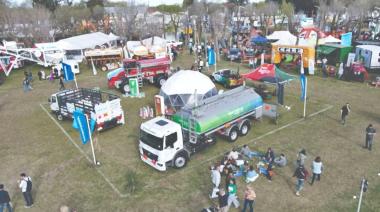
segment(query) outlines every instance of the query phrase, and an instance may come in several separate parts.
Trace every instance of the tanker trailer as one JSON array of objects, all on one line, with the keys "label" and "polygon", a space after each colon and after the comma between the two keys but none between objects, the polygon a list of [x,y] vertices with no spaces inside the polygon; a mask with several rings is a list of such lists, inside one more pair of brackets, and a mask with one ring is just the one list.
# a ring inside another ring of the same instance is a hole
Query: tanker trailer
[{"label": "tanker trailer", "polygon": [[163,117],[157,117],[141,124],[140,129],[139,149],[141,159],[148,164],[161,171],[165,171],[170,166],[177,168],[181,168],[186,166],[187,162],[193,154],[215,143],[217,133],[227,137],[230,142],[236,141],[238,137],[247,135],[251,127],[251,119],[260,119],[262,116],[263,100],[253,89],[245,86],[242,86],[223,93],[206,99],[189,106],[185,106],[182,110],[173,115],[172,120],[167,119]]}]

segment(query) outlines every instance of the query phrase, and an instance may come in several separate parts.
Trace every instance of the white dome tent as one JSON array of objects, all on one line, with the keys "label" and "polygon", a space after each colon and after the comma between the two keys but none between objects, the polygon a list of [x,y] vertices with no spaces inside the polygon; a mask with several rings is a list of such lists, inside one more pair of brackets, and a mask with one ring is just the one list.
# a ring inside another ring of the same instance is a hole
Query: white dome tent
[{"label": "white dome tent", "polygon": [[165,105],[172,108],[176,110],[181,109],[183,106],[195,103],[195,100],[199,101],[217,94],[217,90],[210,78],[205,75],[201,73],[196,71],[183,70],[176,73],[169,78],[161,88],[160,95],[164,97]]}]

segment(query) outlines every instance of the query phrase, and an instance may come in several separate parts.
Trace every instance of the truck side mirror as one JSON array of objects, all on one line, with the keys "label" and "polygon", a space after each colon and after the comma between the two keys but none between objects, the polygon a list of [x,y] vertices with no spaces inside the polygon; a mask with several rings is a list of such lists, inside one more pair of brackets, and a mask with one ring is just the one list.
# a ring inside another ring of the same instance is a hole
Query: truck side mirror
[{"label": "truck side mirror", "polygon": [[48,102],[51,103],[51,99],[49,98],[48,97]]}]

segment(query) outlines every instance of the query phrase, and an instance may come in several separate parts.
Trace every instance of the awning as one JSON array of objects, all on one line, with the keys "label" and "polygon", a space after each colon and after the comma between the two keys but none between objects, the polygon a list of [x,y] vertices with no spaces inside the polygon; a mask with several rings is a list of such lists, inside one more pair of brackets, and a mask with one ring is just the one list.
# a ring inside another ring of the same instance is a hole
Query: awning
[{"label": "awning", "polygon": [[332,52],[336,50],[336,48],[331,46],[319,46],[317,49],[317,53],[319,54],[328,55],[332,53]]}]

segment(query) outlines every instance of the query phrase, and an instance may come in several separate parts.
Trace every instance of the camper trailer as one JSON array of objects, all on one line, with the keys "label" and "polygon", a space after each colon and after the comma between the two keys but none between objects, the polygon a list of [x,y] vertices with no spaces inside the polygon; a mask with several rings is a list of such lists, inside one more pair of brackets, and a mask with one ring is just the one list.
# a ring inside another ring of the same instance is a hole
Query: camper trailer
[{"label": "camper trailer", "polygon": [[368,69],[380,69],[380,46],[370,45],[359,45],[357,46],[356,47],[356,55],[355,60],[358,61],[362,61],[363,65]]}]

